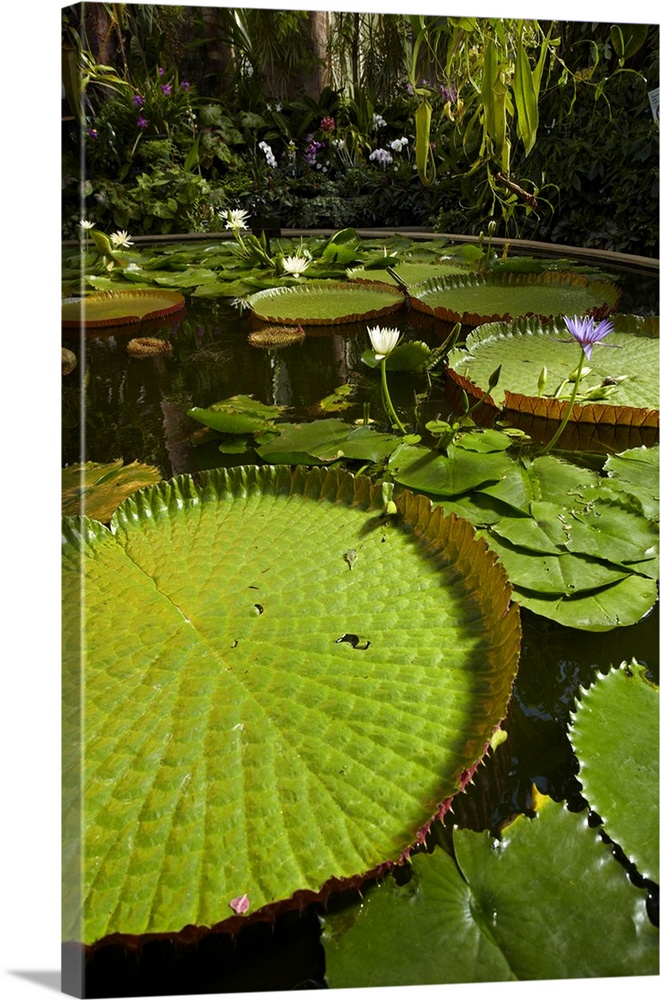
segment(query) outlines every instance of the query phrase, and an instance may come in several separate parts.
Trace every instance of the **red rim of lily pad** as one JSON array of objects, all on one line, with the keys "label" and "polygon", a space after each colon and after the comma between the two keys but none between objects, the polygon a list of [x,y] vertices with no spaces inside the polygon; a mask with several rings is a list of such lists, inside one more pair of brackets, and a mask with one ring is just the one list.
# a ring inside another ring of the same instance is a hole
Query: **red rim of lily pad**
[{"label": "red rim of lily pad", "polygon": [[185,306],[185,298],[177,291],[159,289],[135,289],[97,292],[83,298],[65,299],[62,303],[62,327],[67,328],[83,328],[90,329],[123,326],[158,319],[180,311]]}]

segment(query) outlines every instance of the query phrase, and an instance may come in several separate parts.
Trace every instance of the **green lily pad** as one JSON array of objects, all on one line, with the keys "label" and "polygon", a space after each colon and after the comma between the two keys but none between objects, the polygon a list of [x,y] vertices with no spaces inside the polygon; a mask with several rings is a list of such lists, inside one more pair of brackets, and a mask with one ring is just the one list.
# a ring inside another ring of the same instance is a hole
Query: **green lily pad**
[{"label": "green lily pad", "polygon": [[563,805],[544,798],[536,818],[519,817],[507,827],[501,840],[467,830],[453,830],[455,860],[437,846],[432,854],[419,854],[411,859],[412,879],[401,886],[391,877],[367,892],[358,906],[322,918],[327,980],[330,989],[528,980],[657,975],[658,935],[645,914],[644,893],[630,885],[623,869],[588,824],[586,812],[572,814]]},{"label": "green lily pad", "polygon": [[578,592],[570,597],[551,595],[545,596],[537,591],[524,589],[520,586],[514,586],[514,598],[520,605],[537,614],[565,626],[586,631],[599,632],[635,624],[652,610],[657,600],[657,584],[651,579],[632,573],[619,581],[591,592]]},{"label": "green lily pad", "polygon": [[124,466],[122,459],[105,464],[90,462],[67,466],[62,471],[62,515],[84,515],[102,522],[109,521],[113,513],[124,499],[145,486],[155,484],[161,481],[163,477],[159,469],[136,461]]},{"label": "green lily pad", "polygon": [[521,624],[503,570],[466,521],[447,517],[407,491],[396,500],[397,514],[383,519],[383,488],[338,471],[245,467],[184,476],[137,493],[118,508],[108,528],[88,519],[65,519],[63,562],[63,713],[64,939],[91,942],[110,934],[176,933],[187,925],[213,926],[233,917],[232,902],[253,912],[304,891],[318,894],[328,881],[371,872],[409,848],[443,803],[459,791],[505,713],[518,663]]},{"label": "green lily pad", "polygon": [[422,312],[431,313],[441,320],[472,326],[497,320],[512,320],[518,317],[531,316],[545,317],[593,314],[611,310],[616,306],[620,293],[616,285],[610,282],[589,279],[583,275],[566,272],[549,271],[539,274],[533,273],[504,272],[487,275],[460,275],[429,279],[408,289],[411,307]]},{"label": "green lily pad", "polygon": [[270,323],[324,325],[355,322],[360,320],[374,318],[394,312],[402,307],[405,301],[405,293],[384,283],[371,283],[367,284],[327,280],[311,280],[294,287],[281,287],[269,288],[248,297],[248,304],[257,318]]},{"label": "green lily pad", "polygon": [[[409,260],[395,261],[392,268],[407,287],[433,278],[439,278],[455,274],[464,274],[466,270],[466,265],[454,259],[450,258],[436,262]],[[379,281],[396,286],[401,285],[396,277],[381,268],[377,269],[373,267],[353,267],[347,270],[347,276],[350,280],[359,281]]]},{"label": "green lily pad", "polygon": [[659,776],[658,755],[659,736],[658,688],[645,679],[643,668],[634,661],[604,675],[600,673],[588,690],[582,690],[573,716],[569,735],[580,765],[578,776],[589,805],[601,818],[606,832],[637,867],[641,875],[658,882],[658,798]]},{"label": "green lily pad", "polygon": [[[561,420],[566,411],[572,387],[569,377],[578,365],[580,347],[567,331],[564,323],[557,320],[544,324],[534,319],[524,319],[511,323],[487,323],[468,334],[464,348],[455,348],[448,354],[448,373],[457,384],[473,395],[486,398],[494,407],[531,414],[544,420]],[[613,317],[614,332],[594,347],[587,374],[582,378],[579,397],[571,413],[571,421],[652,426],[657,424],[660,401],[658,386],[659,369],[657,335],[653,335],[653,323],[638,317]],[[491,390],[487,384],[494,365],[502,365],[498,385]],[[547,373],[545,395],[539,395],[539,378],[544,367]],[[602,393],[602,398],[582,397]],[[563,386],[560,399],[554,395]]]},{"label": "green lily pad", "polygon": [[[558,552],[536,551],[531,558],[529,551],[509,543],[501,537],[491,535],[488,542],[497,553],[515,586],[542,595],[560,595],[569,596],[586,591],[592,591],[618,581],[629,575],[630,570],[584,556]],[[492,529],[497,532],[503,522],[499,522]]]},{"label": "green lily pad", "polygon": [[646,517],[658,521],[660,514],[660,473],[659,468],[660,446],[650,448],[642,446],[637,448],[627,450],[617,455],[609,455],[604,466],[607,476],[604,485],[616,492],[621,491],[638,502]]},{"label": "green lily pad", "polygon": [[445,456],[427,448],[403,443],[390,457],[389,468],[393,479],[404,486],[440,497],[453,497],[482,486],[489,482],[497,482],[515,466],[514,461],[503,451],[481,453],[450,445]]},{"label": "green lily pad", "polygon": [[265,462],[277,464],[312,464],[333,462],[341,458],[377,462],[392,452],[402,440],[396,435],[380,433],[366,427],[355,427],[335,418],[326,418],[304,423],[281,423],[276,426],[277,436],[271,437],[255,450]]},{"label": "green lily pad", "polygon": [[186,414],[201,423],[221,433],[239,435],[261,431],[270,427],[275,419],[281,412],[283,407],[265,404],[248,396],[239,394],[211,405],[205,408],[193,407]]},{"label": "green lily pad", "polygon": [[67,299],[62,302],[62,326],[66,328],[81,327],[91,328],[112,327],[131,324],[163,317],[181,310],[185,304],[184,296],[174,291],[149,289],[131,289],[130,291],[124,290],[97,292],[82,298]]}]

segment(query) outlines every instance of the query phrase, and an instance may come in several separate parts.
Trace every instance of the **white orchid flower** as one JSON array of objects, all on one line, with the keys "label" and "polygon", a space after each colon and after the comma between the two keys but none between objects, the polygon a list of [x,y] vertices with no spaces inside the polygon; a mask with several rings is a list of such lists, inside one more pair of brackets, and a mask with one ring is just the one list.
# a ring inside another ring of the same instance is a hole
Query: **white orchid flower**
[{"label": "white orchid flower", "polygon": [[397,328],[383,328],[378,327],[367,327],[373,350],[375,353],[376,360],[381,360],[389,356],[399,340],[400,332]]}]

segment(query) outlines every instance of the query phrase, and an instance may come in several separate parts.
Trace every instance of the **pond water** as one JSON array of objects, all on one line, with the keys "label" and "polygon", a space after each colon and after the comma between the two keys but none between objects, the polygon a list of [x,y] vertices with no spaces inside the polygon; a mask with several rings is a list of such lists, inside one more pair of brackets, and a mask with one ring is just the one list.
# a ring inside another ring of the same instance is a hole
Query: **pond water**
[{"label": "pond water", "polygon": [[[158,466],[164,478],[220,465],[239,465],[255,461],[254,455],[222,455],[216,442],[194,444],[202,426],[186,415],[191,406],[205,407],[235,394],[248,394],[265,403],[286,406],[285,420],[309,420],[322,415],[318,404],[340,385],[354,384],[358,403],[344,414],[347,420],[362,417],[363,401],[369,401],[371,417],[382,421],[379,376],[359,360],[368,343],[367,322],[340,327],[307,328],[305,341],[278,350],[249,346],[247,339],[252,326],[249,316],[225,299],[187,298],[185,311],[163,322],[118,328],[83,339],[64,335],[63,344],[78,356],[78,368],[63,380],[63,465],[80,461],[109,462],[119,458]],[[658,606],[637,625],[598,634],[565,628],[522,609],[523,641],[520,667],[505,724],[507,743],[477,771],[477,780],[457,803],[455,820],[478,829],[495,829],[505,818],[531,809],[532,787],[580,808],[579,790],[575,780],[577,766],[565,731],[578,689],[589,686],[598,672],[636,657],[658,684]],[[289,915],[257,946],[266,979],[262,985],[250,967],[254,950],[246,938],[243,960],[234,952],[231,978],[213,982],[213,990],[278,989],[322,985],[322,956],[315,924]],[[618,311],[647,315],[657,313],[657,278],[624,270],[618,276],[623,292]],[[430,317],[403,311],[377,321],[437,348],[450,329]],[[417,393],[429,390],[431,384],[408,375],[389,379],[393,400],[404,419],[411,419]],[[139,989],[130,960],[114,957],[111,991],[95,995],[134,995]],[[135,336],[164,336],[172,345],[171,352],[143,359],[130,358],[125,345]],[[441,379],[434,379],[425,405],[426,419],[448,415],[453,407]],[[94,976],[108,987],[106,962],[98,956],[90,968],[89,995],[94,995]],[[189,967],[184,992],[200,991]],[[657,912],[657,898],[649,898],[649,912]],[[286,955],[300,953],[288,969]],[[157,975],[149,992],[160,992]],[[283,937],[280,949],[276,948],[277,932]],[[81,409],[81,382],[84,386],[84,405]]]}]

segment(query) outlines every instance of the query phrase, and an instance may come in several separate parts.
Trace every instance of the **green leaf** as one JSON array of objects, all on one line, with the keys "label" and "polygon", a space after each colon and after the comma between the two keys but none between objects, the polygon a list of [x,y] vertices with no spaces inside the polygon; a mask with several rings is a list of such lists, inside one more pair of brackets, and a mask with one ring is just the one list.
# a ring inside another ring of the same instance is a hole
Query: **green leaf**
[{"label": "green leaf", "polygon": [[412,878],[401,886],[391,876],[364,894],[364,899],[350,910],[321,918],[329,988],[432,985],[519,980],[544,980],[657,974],[657,931],[646,917],[643,893],[631,886],[624,871],[588,824],[586,813],[570,813],[563,805],[545,799],[536,818],[519,817],[504,831],[503,840],[495,840],[486,833],[455,829],[453,839],[456,861],[437,846],[432,854],[419,854],[411,859]]},{"label": "green leaf", "polygon": [[637,867],[641,875],[658,882],[658,790],[660,778],[658,760],[659,731],[658,688],[645,679],[643,668],[633,660],[630,665],[624,664],[605,675],[599,673],[590,688],[582,690],[573,716],[569,736],[580,765],[578,776],[590,807],[601,819],[606,832]]},{"label": "green leaf", "polygon": [[274,420],[281,412],[284,407],[264,404],[252,397],[239,394],[211,405],[207,408],[193,407],[187,411],[187,415],[208,427],[225,434],[241,434],[257,432],[269,428]]},{"label": "green leaf", "polygon": [[455,447],[484,454],[508,450],[512,442],[510,437],[504,433],[492,428],[472,431],[458,435],[454,441]]},{"label": "green leaf", "polygon": [[[499,538],[491,536],[488,541],[502,561],[515,587],[534,592],[539,595],[571,595],[604,587],[629,575],[629,571],[625,568],[607,564],[596,559],[569,553],[536,552],[532,559],[528,551]],[[502,521],[493,526],[493,531],[501,531]]]},{"label": "green leaf", "polygon": [[279,434],[257,448],[257,453],[265,462],[281,464],[315,464],[314,460],[324,463],[335,461],[342,458],[378,462],[389,454],[400,444],[401,438],[395,435],[379,433],[366,427],[353,427],[337,418],[327,418],[300,424],[280,423],[275,427]]},{"label": "green leaf", "polygon": [[645,41],[648,33],[648,24],[642,24],[630,23],[621,25],[612,25],[611,30],[611,38],[613,47],[619,59],[630,58],[641,48]]},{"label": "green leaf", "polygon": [[[91,943],[108,934],[173,933],[188,925],[213,926],[232,915],[230,901],[247,894],[251,913],[303,889],[318,893],[327,880],[365,873],[409,848],[443,801],[454,795],[505,713],[519,656],[520,624],[503,571],[467,523],[430,510],[429,500],[405,492],[396,500],[397,515],[383,519],[383,489],[341,472],[246,467],[184,476],[137,493],[118,509],[108,529],[88,519],[66,519],[63,551],[64,861],[64,938]],[[84,664],[80,662],[81,592],[84,596]],[[341,641],[353,633],[363,642]]]},{"label": "green leaf", "polygon": [[394,480],[410,488],[445,497],[457,496],[491,481],[497,482],[514,467],[513,460],[503,452],[481,453],[468,451],[463,448],[449,446],[446,457],[426,448],[413,445],[402,444],[390,457],[389,468]]},{"label": "green leaf", "polygon": [[539,121],[538,100],[528,56],[523,39],[522,27],[519,34],[517,53],[512,86],[517,115],[516,129],[523,142],[527,156],[535,144]]},{"label": "green leaf", "polygon": [[652,610],[657,600],[657,586],[655,582],[640,575],[631,574],[620,581],[592,592],[579,592],[571,597],[543,596],[537,591],[524,589],[520,586],[514,587],[514,598],[524,607],[537,614],[569,627],[598,632],[635,624]]},{"label": "green leaf", "polygon": [[617,455],[608,456],[604,467],[608,477],[602,484],[615,492],[623,491],[638,501],[646,517],[657,521],[659,517],[660,481],[659,461],[660,447],[656,445],[650,449],[643,446],[625,451]]}]

